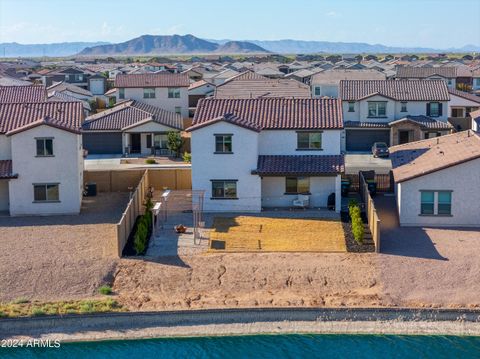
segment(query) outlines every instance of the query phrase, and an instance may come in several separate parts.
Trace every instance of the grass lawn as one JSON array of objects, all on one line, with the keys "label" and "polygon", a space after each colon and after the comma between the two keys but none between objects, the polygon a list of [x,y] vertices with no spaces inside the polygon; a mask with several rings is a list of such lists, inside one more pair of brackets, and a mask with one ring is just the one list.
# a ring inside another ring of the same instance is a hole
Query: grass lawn
[{"label": "grass lawn", "polygon": [[346,252],[346,246],[343,228],[340,221],[321,219],[303,219],[277,218],[246,216],[236,217],[215,217],[210,238],[209,252]]}]

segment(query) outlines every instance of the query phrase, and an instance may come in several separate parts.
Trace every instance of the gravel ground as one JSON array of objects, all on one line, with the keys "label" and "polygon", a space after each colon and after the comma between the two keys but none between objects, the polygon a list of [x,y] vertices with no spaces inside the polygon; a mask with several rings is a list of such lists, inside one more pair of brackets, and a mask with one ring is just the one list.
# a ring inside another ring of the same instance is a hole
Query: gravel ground
[{"label": "gravel ground", "polygon": [[94,295],[101,284],[114,273],[117,261],[105,253],[102,238],[113,234],[115,229],[114,224],[119,220],[128,200],[128,193],[108,193],[85,199],[81,214],[76,216],[22,217],[0,217],[1,234],[0,239],[0,301],[9,301],[24,297],[31,299],[46,300],[74,299]]}]

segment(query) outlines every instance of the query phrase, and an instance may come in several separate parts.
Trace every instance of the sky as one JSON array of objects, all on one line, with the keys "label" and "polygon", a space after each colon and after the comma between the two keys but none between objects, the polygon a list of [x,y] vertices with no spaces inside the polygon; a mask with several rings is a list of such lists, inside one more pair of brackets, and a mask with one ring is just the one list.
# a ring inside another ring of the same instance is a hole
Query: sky
[{"label": "sky", "polygon": [[480,45],[480,0],[275,0],[166,0],[0,0],[0,42],[43,43],[82,41],[122,42],[146,34],[158,35],[191,34],[205,39],[260,40],[274,40],[285,39],[351,42],[362,42],[392,46],[412,46],[439,48],[461,47],[467,44]]}]

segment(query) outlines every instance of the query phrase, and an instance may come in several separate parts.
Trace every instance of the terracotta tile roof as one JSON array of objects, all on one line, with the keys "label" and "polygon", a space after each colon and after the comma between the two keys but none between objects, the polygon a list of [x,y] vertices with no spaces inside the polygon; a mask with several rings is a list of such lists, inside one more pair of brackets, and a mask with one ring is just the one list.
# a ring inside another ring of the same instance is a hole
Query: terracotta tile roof
[{"label": "terracotta tile roof", "polygon": [[191,126],[185,131],[190,132],[203,127],[222,121],[230,123],[259,133],[263,129],[257,124],[243,119],[236,116],[232,114],[226,114],[222,116],[220,116]]},{"label": "terracotta tile roof", "polygon": [[194,82],[190,84],[188,89],[190,90],[206,85],[210,85],[214,86],[214,85],[204,80],[201,80]]},{"label": "terracotta tile roof", "polygon": [[188,87],[190,84],[189,78],[187,74],[183,74],[164,72],[160,72],[158,73],[128,74],[118,74],[115,79],[115,87],[125,88],[146,87]]},{"label": "terracotta tile roof", "polygon": [[347,128],[390,128],[389,124],[386,122],[376,122],[356,121],[347,121],[345,122],[344,123],[344,127]]},{"label": "terracotta tile roof", "polygon": [[43,125],[44,125],[60,129],[77,134],[80,134],[80,128],[75,126],[74,124],[69,123],[57,120],[48,116],[40,119],[29,123],[25,125],[12,130],[7,132],[6,135],[9,136]]},{"label": "terracotta tile roof", "polygon": [[420,125],[422,129],[446,130],[452,129],[452,125],[447,122],[438,120],[427,116],[421,115],[415,116],[409,115],[401,119],[393,121],[389,123],[390,126],[401,122],[408,121],[416,123]]},{"label": "terracotta tile roof", "polygon": [[370,69],[359,70],[347,69],[330,69],[316,73],[312,76],[311,83],[316,84],[320,83],[323,84],[328,84],[337,85],[342,80],[386,80],[386,76],[385,73],[376,70]]},{"label": "terracotta tile roof", "polygon": [[280,176],[284,175],[307,176],[312,176],[330,174],[338,174],[344,172],[344,155],[258,155],[257,169],[251,173],[253,173],[262,176]]},{"label": "terracotta tile roof", "polygon": [[197,125],[227,115],[231,115],[239,121],[245,121],[253,124],[262,129],[339,129],[343,128],[343,121],[341,103],[335,99],[295,99],[273,98],[247,99],[218,99],[208,98],[200,100],[195,113],[192,125]]},{"label": "terracotta tile roof", "polygon": [[401,80],[340,80],[340,98],[345,101],[358,101],[375,95],[379,95],[399,101],[448,101],[450,99],[446,83],[442,80],[429,80],[423,81]]},{"label": "terracotta tile roof", "polygon": [[403,66],[398,66],[396,70],[397,71],[396,78],[427,78],[432,76],[437,75],[441,76],[445,78],[457,78],[457,67],[425,67]]},{"label": "terracotta tile roof", "polygon": [[38,85],[30,85],[28,86],[0,86],[0,104],[9,103],[37,102],[45,102],[47,96],[46,91],[44,86]]},{"label": "terracotta tile roof", "polygon": [[6,179],[17,178],[18,176],[16,174],[12,173],[12,161],[10,160],[0,160],[0,179]]},{"label": "terracotta tile roof", "polygon": [[51,91],[62,92],[67,91],[82,95],[88,97],[92,97],[93,95],[91,92],[80,87],[69,83],[63,82],[57,82],[48,87],[47,90],[50,94]]},{"label": "terracotta tile roof", "polygon": [[122,129],[127,128],[140,123],[151,119],[155,122],[179,130],[183,129],[183,120],[181,116],[175,113],[137,101],[129,100],[116,105],[112,108],[88,117],[83,125],[83,129],[89,131],[101,130],[122,131]]},{"label": "terracotta tile roof", "polygon": [[402,182],[466,162],[475,159],[480,158],[480,136],[469,130],[462,132],[396,146],[390,148],[390,155],[392,163],[393,174],[396,182]]},{"label": "terracotta tile roof", "polygon": [[241,99],[264,98],[311,98],[310,87],[298,81],[291,79],[270,79],[250,71],[246,71],[229,79],[222,84],[218,85],[216,89],[215,98],[224,99]]},{"label": "terracotta tile roof", "polygon": [[0,133],[6,133],[28,125],[39,120],[50,119],[50,121],[69,128],[80,128],[84,117],[83,107],[81,102],[46,102],[42,103],[13,103],[0,104]]},{"label": "terracotta tile roof", "polygon": [[449,89],[449,93],[468,100],[480,104],[480,96],[478,96],[462,91],[454,89]]}]

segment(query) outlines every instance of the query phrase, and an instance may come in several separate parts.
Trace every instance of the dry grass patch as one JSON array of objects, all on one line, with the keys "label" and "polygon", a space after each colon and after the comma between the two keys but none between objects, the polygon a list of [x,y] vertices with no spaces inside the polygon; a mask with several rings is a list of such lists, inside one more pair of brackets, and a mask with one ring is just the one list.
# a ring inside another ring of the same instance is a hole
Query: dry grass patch
[{"label": "dry grass patch", "polygon": [[228,252],[346,252],[346,248],[344,232],[340,221],[321,219],[300,219],[280,218],[240,216],[236,217],[214,217],[213,229],[210,236],[210,243],[209,252],[223,251]]},{"label": "dry grass patch", "polygon": [[90,300],[70,301],[48,302],[41,302],[35,301],[31,302],[25,301],[16,301],[9,303],[0,303],[0,317],[6,317],[10,318],[49,315],[80,314],[84,314],[108,312],[118,312],[127,311],[118,302],[112,299],[107,299],[103,300]]}]

